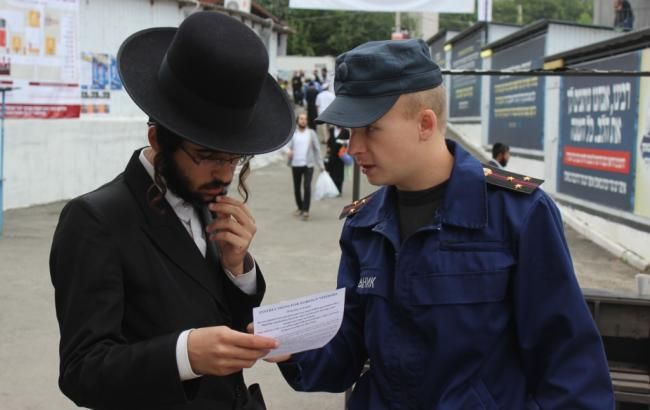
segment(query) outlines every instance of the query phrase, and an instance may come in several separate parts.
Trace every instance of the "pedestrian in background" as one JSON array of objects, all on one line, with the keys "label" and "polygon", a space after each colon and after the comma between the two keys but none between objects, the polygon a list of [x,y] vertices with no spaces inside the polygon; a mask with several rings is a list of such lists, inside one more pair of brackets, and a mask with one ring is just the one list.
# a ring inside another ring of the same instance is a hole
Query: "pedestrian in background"
[{"label": "pedestrian in background", "polygon": [[303,106],[303,101],[304,97],[303,92],[303,84],[301,76],[299,71],[294,71],[294,74],[292,78],[291,83],[293,98],[294,104],[299,106]]},{"label": "pedestrian in background", "polygon": [[318,115],[318,112],[316,104],[316,100],[318,95],[320,91],[320,85],[312,79],[309,79],[306,84],[305,91],[305,101],[307,109],[308,127],[313,130],[316,130],[316,125],[315,120]]},{"label": "pedestrian in background", "polygon": [[343,152],[347,149],[349,138],[349,133],[348,129],[333,126],[329,128],[329,137],[327,143],[327,158],[326,169],[332,179],[337,187],[337,188],[341,197],[345,171],[345,164],[342,159]]},{"label": "pedestrian in background", "polygon": [[632,31],[634,24],[634,14],[631,6],[628,0],[614,0],[614,10],[615,14],[614,27],[620,30],[625,31]]},{"label": "pedestrian in background", "polygon": [[507,145],[500,142],[495,142],[492,148],[492,158],[489,162],[489,164],[498,168],[502,169],[506,167],[509,161],[510,157],[510,147]]},{"label": "pedestrian in background", "polygon": [[300,113],[297,118],[297,127],[289,144],[289,161],[292,171],[293,184],[295,201],[297,208],[293,215],[300,217],[305,221],[309,219],[309,214],[311,199],[311,189],[314,167],[318,167],[322,172],[324,169],[324,164],[321,154],[319,141],[314,130],[309,128],[307,122],[307,115],[304,113]]},{"label": "pedestrian in background", "polygon": [[[316,98],[315,104],[317,109],[317,115],[320,115],[331,103],[335,97],[334,93],[330,89],[330,83],[327,82],[322,84],[321,90],[318,94]],[[323,143],[327,142],[329,135],[328,131],[329,125],[322,123],[320,124],[316,124],[316,128],[317,132]]]}]

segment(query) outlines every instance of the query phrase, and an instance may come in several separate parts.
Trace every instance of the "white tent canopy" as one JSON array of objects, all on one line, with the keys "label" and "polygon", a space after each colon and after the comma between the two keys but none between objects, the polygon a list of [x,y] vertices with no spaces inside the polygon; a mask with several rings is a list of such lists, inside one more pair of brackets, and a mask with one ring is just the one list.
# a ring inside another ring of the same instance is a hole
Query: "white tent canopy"
[{"label": "white tent canopy", "polygon": [[399,1],[391,0],[290,0],[290,8],[332,10],[368,11],[381,12],[420,12],[443,13],[473,13],[475,0],[403,0]]}]

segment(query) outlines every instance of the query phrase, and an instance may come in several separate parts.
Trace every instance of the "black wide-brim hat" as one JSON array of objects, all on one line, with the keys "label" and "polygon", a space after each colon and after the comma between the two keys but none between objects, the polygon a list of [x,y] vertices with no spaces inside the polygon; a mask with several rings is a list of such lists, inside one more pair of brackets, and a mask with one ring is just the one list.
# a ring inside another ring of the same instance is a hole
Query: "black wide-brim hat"
[{"label": "black wide-brim hat", "polygon": [[285,93],[268,72],[269,59],[265,46],[254,31],[239,21],[218,12],[197,12],[186,18],[178,28],[152,28],[139,31],[127,38],[121,46],[117,56],[119,72],[125,89],[133,100],[147,115],[172,132],[191,142],[213,150],[237,154],[259,154],[273,151],[285,145],[292,136],[295,125],[293,109]]}]

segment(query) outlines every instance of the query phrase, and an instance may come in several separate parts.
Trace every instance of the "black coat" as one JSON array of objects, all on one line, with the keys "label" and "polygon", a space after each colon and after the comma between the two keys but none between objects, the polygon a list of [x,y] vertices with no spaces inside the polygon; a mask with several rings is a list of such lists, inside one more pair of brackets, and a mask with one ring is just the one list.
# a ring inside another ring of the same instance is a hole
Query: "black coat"
[{"label": "black coat", "polygon": [[252,318],[252,308],[260,304],[266,286],[259,270],[257,274],[258,295],[247,296],[232,283],[216,261],[204,258],[168,203],[163,200],[164,214],[149,206],[147,196],[152,180],[140,162],[136,150],[124,173],[111,182],[92,192],[70,201],[63,210],[54,236],[50,259],[50,268],[61,335],[59,384],[62,392],[78,405],[98,409],[230,409],[243,407],[238,403],[247,395],[241,372],[225,377],[206,376],[186,382],[180,382],[175,353],[177,338],[184,329],[224,325],[242,331]]}]

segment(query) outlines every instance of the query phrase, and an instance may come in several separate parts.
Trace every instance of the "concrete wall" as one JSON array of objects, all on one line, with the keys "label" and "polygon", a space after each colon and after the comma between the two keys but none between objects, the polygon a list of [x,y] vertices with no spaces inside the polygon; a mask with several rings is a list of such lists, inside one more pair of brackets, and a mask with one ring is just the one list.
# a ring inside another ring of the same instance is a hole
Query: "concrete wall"
[{"label": "concrete wall", "polygon": [[[79,119],[41,120],[6,120],[4,163],[4,209],[21,207],[71,198],[100,186],[122,171],[134,149],[147,145],[146,132],[146,116],[130,99],[124,90],[111,90],[110,115],[84,115]],[[141,0],[80,0],[79,25],[79,51],[84,52],[106,53],[116,55],[122,41],[129,35],[138,30],[155,26],[177,26],[194,7],[180,8],[176,0],[157,0],[153,2]],[[280,35],[258,25],[254,28],[267,44],[270,57],[270,72],[274,74],[276,53],[281,52],[287,35]],[[269,156],[256,160],[258,164],[267,162]]]},{"label": "concrete wall", "polygon": [[109,180],[123,170],[134,149],[147,145],[145,117],[139,119],[125,118],[114,120],[40,120],[10,121],[6,130],[5,165],[6,176],[4,202],[5,209],[14,208],[55,201],[73,197],[98,187]]}]

